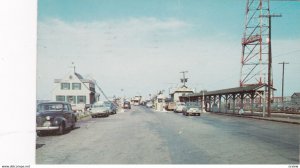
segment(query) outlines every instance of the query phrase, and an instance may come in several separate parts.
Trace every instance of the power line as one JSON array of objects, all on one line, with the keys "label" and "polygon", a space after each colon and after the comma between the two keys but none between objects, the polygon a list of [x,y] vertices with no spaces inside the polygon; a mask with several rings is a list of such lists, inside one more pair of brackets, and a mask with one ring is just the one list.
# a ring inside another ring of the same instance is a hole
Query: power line
[{"label": "power line", "polygon": [[289,52],[278,54],[280,55],[273,56],[273,58],[275,58],[288,55],[293,53],[300,52],[300,49],[296,49],[298,50],[294,50]]}]

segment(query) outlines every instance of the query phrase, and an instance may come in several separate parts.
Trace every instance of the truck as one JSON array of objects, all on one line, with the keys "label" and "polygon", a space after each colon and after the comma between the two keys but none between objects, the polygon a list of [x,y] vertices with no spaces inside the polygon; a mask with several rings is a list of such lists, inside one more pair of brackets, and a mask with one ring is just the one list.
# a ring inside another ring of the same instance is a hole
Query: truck
[{"label": "truck", "polygon": [[140,105],[141,101],[141,98],[143,97],[139,96],[135,96],[132,100],[133,105],[137,106]]}]

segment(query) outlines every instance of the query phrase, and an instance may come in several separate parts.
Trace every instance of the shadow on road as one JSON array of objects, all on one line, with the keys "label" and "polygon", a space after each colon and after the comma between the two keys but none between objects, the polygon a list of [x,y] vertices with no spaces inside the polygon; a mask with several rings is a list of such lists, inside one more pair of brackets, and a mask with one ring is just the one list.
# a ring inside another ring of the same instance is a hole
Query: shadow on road
[{"label": "shadow on road", "polygon": [[72,129],[66,129],[64,133],[65,134],[60,135],[58,134],[54,131],[42,132],[38,133],[39,138],[40,137],[51,136],[61,136],[69,133],[74,130],[76,130],[80,128],[80,126],[76,126]]},{"label": "shadow on road", "polygon": [[36,149],[43,147],[45,144],[36,144]]}]

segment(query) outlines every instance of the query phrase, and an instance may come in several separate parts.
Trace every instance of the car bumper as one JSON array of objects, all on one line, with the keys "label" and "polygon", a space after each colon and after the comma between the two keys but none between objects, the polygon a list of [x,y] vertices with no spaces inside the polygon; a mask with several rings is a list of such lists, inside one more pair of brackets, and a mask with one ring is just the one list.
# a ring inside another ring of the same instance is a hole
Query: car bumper
[{"label": "car bumper", "polygon": [[105,116],[109,115],[109,113],[92,113],[91,116]]},{"label": "car bumper", "polygon": [[59,129],[59,126],[50,126],[48,127],[36,127],[36,130],[39,131],[44,131],[51,130],[55,130]]},{"label": "car bumper", "polygon": [[178,113],[183,113],[185,111],[179,110],[173,110]]},{"label": "car bumper", "polygon": [[186,114],[191,115],[199,115],[200,117],[201,113],[199,112],[185,112]]}]

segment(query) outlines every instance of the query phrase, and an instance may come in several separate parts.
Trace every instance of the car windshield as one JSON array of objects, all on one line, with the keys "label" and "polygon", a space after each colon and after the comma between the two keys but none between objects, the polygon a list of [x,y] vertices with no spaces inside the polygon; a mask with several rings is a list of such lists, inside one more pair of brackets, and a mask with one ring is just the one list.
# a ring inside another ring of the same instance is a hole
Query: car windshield
[{"label": "car windshield", "polygon": [[187,107],[190,108],[195,108],[199,109],[199,106],[191,105]]},{"label": "car windshield", "polygon": [[189,102],[185,105],[189,108],[199,108],[200,107],[199,103],[195,102]]},{"label": "car windshield", "polygon": [[63,109],[63,104],[59,104],[55,103],[51,104],[52,103],[48,103],[46,104],[39,104],[37,110],[37,112],[41,112],[45,111],[49,112],[54,111],[62,111]]},{"label": "car windshield", "polygon": [[112,106],[111,105],[111,103],[109,102],[104,102],[104,105],[108,107]]},{"label": "car windshield", "polygon": [[105,104],[95,104],[91,107],[95,108],[99,108],[106,107]]}]

